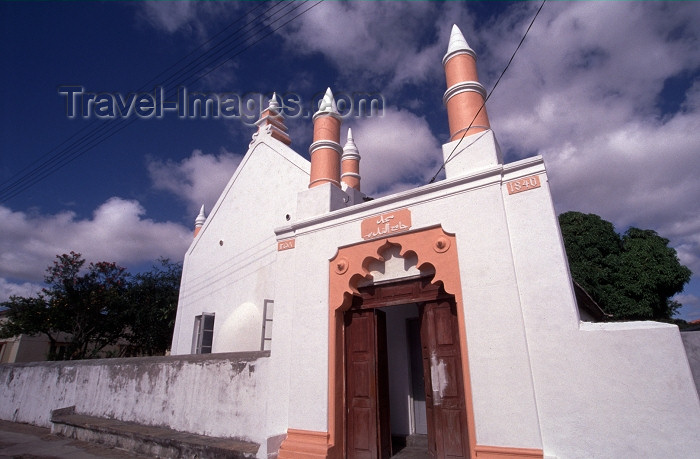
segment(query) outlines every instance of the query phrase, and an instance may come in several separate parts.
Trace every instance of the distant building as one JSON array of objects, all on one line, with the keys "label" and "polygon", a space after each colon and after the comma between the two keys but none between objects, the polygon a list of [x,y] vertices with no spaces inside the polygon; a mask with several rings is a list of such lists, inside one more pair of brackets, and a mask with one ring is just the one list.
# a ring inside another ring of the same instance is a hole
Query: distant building
[{"label": "distant building", "polygon": [[483,458],[697,457],[700,446],[700,405],[677,326],[652,322],[596,323],[582,320],[598,313],[593,306],[580,315],[542,158],[538,156],[505,164],[483,104],[487,93],[477,78],[476,55],[455,25],[443,63],[447,81],[445,96],[451,138],[443,147],[446,179],[368,202],[361,190],[360,131],[341,146],[341,120],[330,88],[313,119],[314,133],[309,162],[289,147],[290,140],[275,98],[261,115],[250,148],[207,218],[203,209],[197,219],[194,240],[186,254],[172,348],[172,354],[270,350],[268,372],[249,372],[248,381],[259,396],[241,403],[254,405],[262,416],[247,428],[252,440],[267,446],[267,454],[281,457],[389,458],[392,436],[426,435],[433,456]]}]

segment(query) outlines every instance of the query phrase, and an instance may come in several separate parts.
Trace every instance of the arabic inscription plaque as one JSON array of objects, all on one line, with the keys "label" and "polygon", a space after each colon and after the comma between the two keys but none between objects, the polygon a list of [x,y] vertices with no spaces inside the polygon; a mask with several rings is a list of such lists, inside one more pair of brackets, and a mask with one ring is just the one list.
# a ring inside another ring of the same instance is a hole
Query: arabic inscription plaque
[{"label": "arabic inscription plaque", "polygon": [[411,213],[409,209],[400,209],[395,211],[367,218],[361,221],[361,232],[363,239],[367,240],[386,236],[407,231],[411,228]]}]

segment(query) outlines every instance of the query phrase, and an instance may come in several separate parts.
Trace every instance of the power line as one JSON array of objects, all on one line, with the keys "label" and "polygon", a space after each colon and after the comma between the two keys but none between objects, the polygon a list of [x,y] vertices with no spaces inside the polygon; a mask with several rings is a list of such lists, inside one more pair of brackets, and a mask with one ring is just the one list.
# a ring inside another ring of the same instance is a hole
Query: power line
[{"label": "power line", "polygon": [[[241,21],[244,16],[241,16],[212,37],[208,40],[202,43],[189,53],[181,58],[176,62],[160,73],[152,78],[138,89],[134,92],[141,92],[148,88],[153,82],[157,81],[161,76],[196,52],[202,49],[213,40],[235,24]],[[36,160],[32,162],[16,173],[16,176],[38,163],[82,132],[86,131],[91,128],[96,124],[95,120],[91,120],[88,124],[85,125],[68,138]],[[33,169],[32,172],[36,172],[37,168],[44,167],[51,164],[51,160],[43,162]],[[261,2],[254,8],[246,13],[249,14],[264,5],[268,0]],[[13,188],[13,183],[1,189],[0,192],[5,192]],[[90,135],[101,128],[101,127],[92,130],[88,135]],[[60,154],[54,155],[59,157]],[[30,172],[29,177],[33,174]],[[82,140],[81,138],[78,142]]]},{"label": "power line", "polygon": [[[176,81],[189,74],[188,84],[193,84],[264,39],[322,2],[320,0],[260,37],[259,32],[264,32],[266,28],[286,18],[307,2],[299,4],[265,26],[265,19],[269,20],[282,11],[288,8],[289,2],[279,2],[256,16],[218,42],[214,46],[186,64],[169,77],[166,81]],[[116,121],[93,121],[45,154],[38,160],[23,169],[23,171],[45,158],[85,130],[90,130],[88,132],[0,190],[0,201],[5,201],[19,194],[54,173],[125,128],[138,119],[134,117],[133,119],[121,118]],[[150,80],[137,91],[142,91],[151,83],[194,54],[243,19],[240,18],[230,24],[204,43]],[[221,53],[229,54],[240,46],[244,46],[213,68],[197,76],[193,73],[204,70],[209,62],[215,64]],[[243,38],[222,46],[226,42],[243,30]],[[263,4],[259,4],[247,13],[257,10]],[[272,12],[279,4],[284,6]],[[252,24],[252,30],[244,30]]]},{"label": "power line", "polygon": [[[121,118],[108,124],[105,120],[91,122],[86,128],[90,131],[34,168],[28,173],[11,183],[0,191],[4,199],[11,198],[60,169],[87,151],[121,130],[128,125],[135,121],[135,118],[129,119]],[[248,25],[262,18],[267,14],[276,14],[271,12],[279,3],[260,14],[228,36],[224,41],[229,37],[236,34]],[[181,67],[174,75],[181,74],[191,66],[192,62]],[[234,24],[241,21],[242,17],[227,26],[228,29]],[[210,40],[197,47],[201,50]],[[139,91],[143,90],[148,85],[143,85]],[[194,54],[196,49],[187,56]],[[249,11],[256,10],[258,6]],[[211,51],[205,51],[204,55]],[[158,78],[156,76],[151,82]],[[165,73],[161,72],[159,76]]]},{"label": "power line", "polygon": [[[454,154],[481,111],[485,106],[485,104],[491,96],[514,59],[515,56],[523,43],[531,28],[543,7],[546,1],[547,0],[543,0],[531,21],[524,34],[505,67],[501,73],[493,87],[487,96],[467,128],[464,131],[459,141],[434,175],[428,183],[433,183],[437,177],[437,176],[451,159]],[[466,150],[465,148],[462,152]]]}]

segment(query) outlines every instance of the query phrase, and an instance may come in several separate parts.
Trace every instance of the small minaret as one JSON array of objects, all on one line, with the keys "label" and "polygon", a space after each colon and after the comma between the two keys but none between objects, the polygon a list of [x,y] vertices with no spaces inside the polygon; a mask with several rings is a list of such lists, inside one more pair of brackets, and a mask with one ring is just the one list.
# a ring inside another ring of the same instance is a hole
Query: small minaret
[{"label": "small minaret", "polygon": [[339,143],[341,121],[331,89],[329,87],[319,105],[319,109],[313,116],[314,131],[313,142],[309,148],[311,164],[309,189],[326,183],[330,183],[340,188],[340,158],[343,151]]},{"label": "small minaret", "polygon": [[258,128],[257,134],[268,131],[272,137],[282,142],[287,145],[291,145],[291,139],[287,133],[288,129],[284,124],[283,116],[280,111],[280,107],[277,101],[276,93],[273,93],[268,106],[265,110],[261,112],[260,119],[255,124]]},{"label": "small minaret", "polygon": [[196,238],[206,220],[205,210],[205,206],[203,204],[198,215],[196,219],[195,218],[194,237]]},{"label": "small minaret", "polygon": [[343,148],[343,153],[341,159],[341,181],[348,187],[353,188],[360,192],[360,180],[359,167],[360,157],[359,152],[353,138],[351,129],[349,127],[348,131],[346,144]]},{"label": "small minaret", "polygon": [[456,140],[460,138],[490,129],[486,108],[482,107],[486,97],[486,90],[478,81],[476,61],[477,57],[475,52],[470,48],[457,25],[453,25],[446,55],[442,58],[446,76],[447,89],[443,97],[443,103],[447,106],[450,135],[450,140]]}]

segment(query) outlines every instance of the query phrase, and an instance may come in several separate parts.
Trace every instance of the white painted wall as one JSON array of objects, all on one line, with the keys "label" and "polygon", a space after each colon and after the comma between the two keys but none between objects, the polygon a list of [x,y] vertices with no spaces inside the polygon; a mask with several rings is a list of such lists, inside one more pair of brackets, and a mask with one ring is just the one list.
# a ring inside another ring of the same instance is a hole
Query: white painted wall
[{"label": "white painted wall", "polygon": [[215,313],[213,352],[252,351],[260,349],[262,325],[263,304],[265,299],[275,300],[275,266],[277,247],[273,228],[287,222],[286,217],[295,215],[297,193],[308,186],[309,163],[288,147],[264,134],[260,134],[255,140],[209,215],[199,234],[193,241],[185,257],[177,317],[171,352],[175,355],[191,353],[195,316],[205,313]]},{"label": "white painted wall", "polygon": [[50,427],[50,414],[52,410],[75,405],[77,413],[159,426],[165,425],[175,430],[220,437],[245,439],[262,445],[257,457],[266,458],[267,434],[264,415],[269,396],[267,382],[272,379],[269,370],[269,359],[259,352],[244,354],[225,354],[206,356],[160,357],[9,364],[0,365],[0,419]]},{"label": "white painted wall", "polygon": [[[635,322],[599,324],[580,322],[557,219],[552,203],[545,175],[541,175],[542,188],[508,196],[504,189],[505,207],[508,213],[508,225],[531,362],[544,449],[546,454],[564,458],[617,457],[654,457],[695,458],[700,448],[700,407],[677,326],[652,322]],[[530,160],[509,165],[503,179],[508,180],[542,171],[541,166]]]}]

